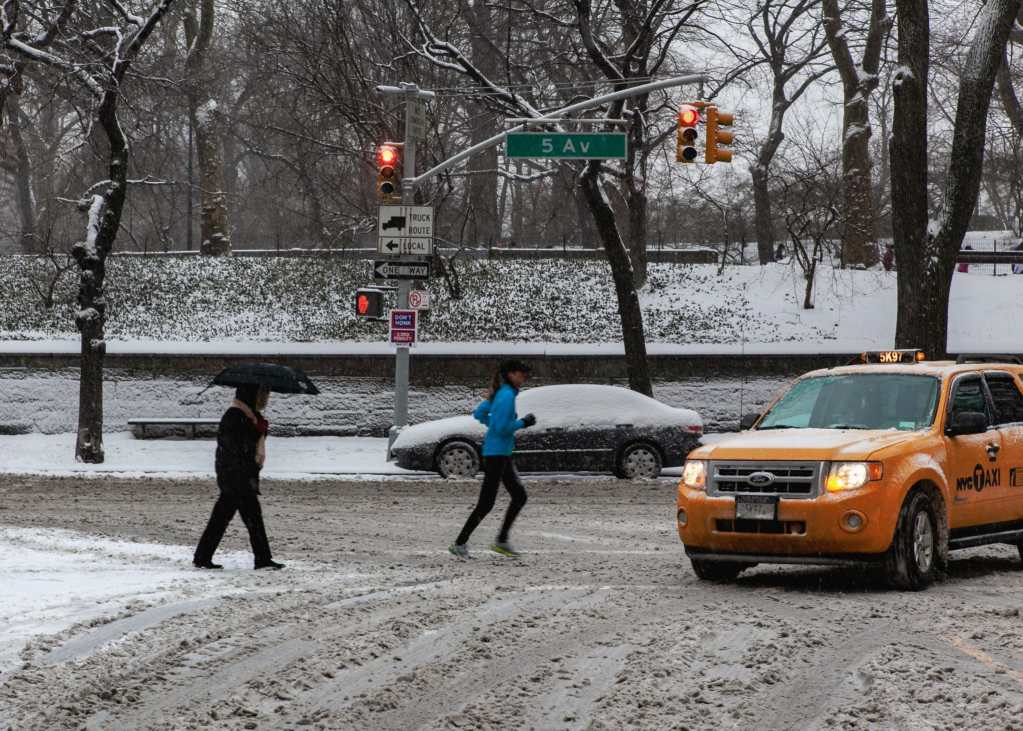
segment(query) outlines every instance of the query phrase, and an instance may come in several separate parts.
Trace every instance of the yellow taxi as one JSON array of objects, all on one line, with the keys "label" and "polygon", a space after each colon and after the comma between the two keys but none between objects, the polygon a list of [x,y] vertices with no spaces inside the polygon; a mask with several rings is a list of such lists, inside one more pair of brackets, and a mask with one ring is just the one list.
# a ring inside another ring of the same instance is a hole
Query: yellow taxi
[{"label": "yellow taxi", "polygon": [[918,590],[928,587],[942,572],[950,550],[992,543],[1017,545],[1023,553],[1023,363],[1011,356],[960,356],[957,361],[926,361],[919,351],[899,350],[864,354],[860,364],[813,371],[794,381],[763,413],[745,421],[751,428],[689,452],[678,489],[677,531],[698,577],[710,580],[730,580],[756,563],[873,564],[882,568],[889,581],[898,588]]}]

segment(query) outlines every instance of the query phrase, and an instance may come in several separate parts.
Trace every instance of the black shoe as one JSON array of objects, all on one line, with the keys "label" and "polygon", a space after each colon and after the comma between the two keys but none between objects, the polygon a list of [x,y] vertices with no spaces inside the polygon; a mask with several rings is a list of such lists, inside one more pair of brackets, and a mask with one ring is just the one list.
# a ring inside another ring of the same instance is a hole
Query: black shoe
[{"label": "black shoe", "polygon": [[285,565],[271,560],[270,561],[263,563],[256,564],[253,568],[257,570],[266,569],[278,570],[283,569]]},{"label": "black shoe", "polygon": [[223,569],[222,565],[213,563],[210,561],[198,561],[194,560],[193,563],[194,567],[201,569],[216,570]]}]

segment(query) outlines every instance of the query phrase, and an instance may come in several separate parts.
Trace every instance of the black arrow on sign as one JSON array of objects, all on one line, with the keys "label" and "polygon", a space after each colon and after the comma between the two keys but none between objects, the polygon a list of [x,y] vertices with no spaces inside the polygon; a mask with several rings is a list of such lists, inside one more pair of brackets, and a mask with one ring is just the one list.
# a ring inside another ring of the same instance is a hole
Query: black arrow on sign
[{"label": "black arrow on sign", "polygon": [[396,244],[396,243],[392,241],[385,245],[387,249],[392,251],[397,248],[398,248],[398,244]]}]

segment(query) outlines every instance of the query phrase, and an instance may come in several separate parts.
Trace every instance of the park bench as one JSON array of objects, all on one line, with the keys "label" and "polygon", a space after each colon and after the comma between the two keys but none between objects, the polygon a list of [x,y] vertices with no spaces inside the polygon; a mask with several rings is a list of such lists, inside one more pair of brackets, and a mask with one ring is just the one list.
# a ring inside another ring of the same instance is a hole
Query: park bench
[{"label": "park bench", "polygon": [[182,427],[190,429],[191,438],[196,438],[198,428],[203,427],[217,427],[220,422],[220,418],[166,417],[147,417],[143,418],[132,418],[127,421],[128,425],[138,438],[146,439],[146,426]]}]

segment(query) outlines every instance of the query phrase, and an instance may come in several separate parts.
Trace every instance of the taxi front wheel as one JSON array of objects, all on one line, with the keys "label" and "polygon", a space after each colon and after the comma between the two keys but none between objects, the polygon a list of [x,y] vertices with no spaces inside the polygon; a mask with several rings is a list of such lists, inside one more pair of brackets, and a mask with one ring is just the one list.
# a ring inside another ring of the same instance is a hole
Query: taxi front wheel
[{"label": "taxi front wheel", "polygon": [[905,500],[901,510],[894,538],[885,560],[885,574],[890,584],[896,589],[919,591],[933,584],[937,575],[939,559],[937,521],[931,501],[925,493],[917,491],[910,494]]}]

